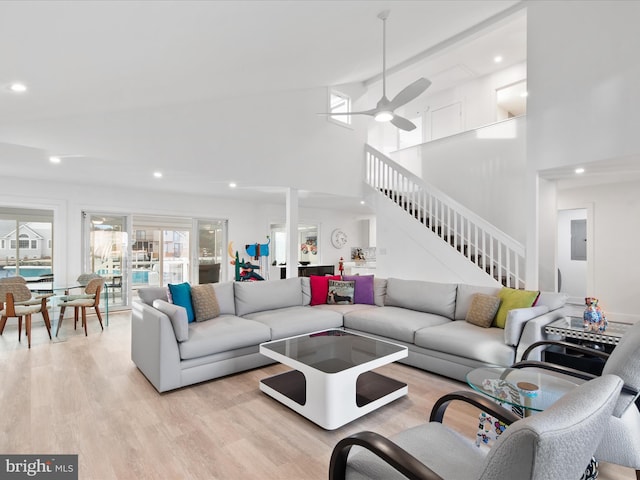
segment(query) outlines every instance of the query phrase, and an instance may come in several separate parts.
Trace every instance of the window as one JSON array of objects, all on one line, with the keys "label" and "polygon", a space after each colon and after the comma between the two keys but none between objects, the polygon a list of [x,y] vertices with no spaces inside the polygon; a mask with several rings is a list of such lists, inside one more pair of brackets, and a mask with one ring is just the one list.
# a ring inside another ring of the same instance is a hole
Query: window
[{"label": "window", "polygon": [[1,241],[0,239],[0,249],[6,249],[6,242],[3,238]]},{"label": "window", "polygon": [[[347,113],[351,112],[351,100],[349,96],[331,89],[329,96],[329,111],[332,113]],[[351,115],[339,115],[335,116],[333,115],[328,118],[334,121],[347,125],[351,124]]]},{"label": "window", "polygon": [[37,248],[37,240],[31,240],[31,244],[30,247],[31,249],[36,250]]}]

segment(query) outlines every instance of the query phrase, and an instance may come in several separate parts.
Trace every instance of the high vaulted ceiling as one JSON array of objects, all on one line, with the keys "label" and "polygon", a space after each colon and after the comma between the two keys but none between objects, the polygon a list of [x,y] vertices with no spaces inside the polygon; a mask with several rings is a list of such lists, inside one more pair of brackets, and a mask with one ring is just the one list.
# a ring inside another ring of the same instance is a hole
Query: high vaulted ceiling
[{"label": "high vaulted ceiling", "polygon": [[[33,126],[114,112],[126,112],[148,107],[169,106],[179,107],[190,103],[375,80],[381,71],[381,26],[376,14],[385,9],[391,10],[387,28],[387,65],[392,68],[480,26],[489,19],[518,6],[515,0],[349,1],[166,1],[144,0],[112,1],[24,1],[2,0],[0,4],[0,145],[0,162],[8,162],[14,145],[48,150],[47,140],[28,129]],[[24,171],[14,164],[11,174],[45,178],[47,174],[25,161]],[[130,142],[137,161],[153,165],[154,158],[135,142]],[[97,131],[92,139],[82,138],[82,154],[86,154],[88,142],[94,142],[96,147],[107,138]],[[17,81],[25,83],[29,90],[19,96],[8,91],[8,84]]]}]

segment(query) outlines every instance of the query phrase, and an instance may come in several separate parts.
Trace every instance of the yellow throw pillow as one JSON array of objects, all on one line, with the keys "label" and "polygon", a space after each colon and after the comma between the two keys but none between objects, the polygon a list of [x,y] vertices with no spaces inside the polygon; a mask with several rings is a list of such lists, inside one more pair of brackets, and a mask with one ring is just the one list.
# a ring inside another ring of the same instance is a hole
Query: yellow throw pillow
[{"label": "yellow throw pillow", "polygon": [[497,294],[501,300],[501,303],[494,320],[493,325],[500,328],[505,328],[508,313],[511,309],[532,307],[539,295],[540,291],[533,291],[514,289],[505,287]]},{"label": "yellow throw pillow", "polygon": [[500,297],[479,293],[475,293],[472,297],[471,303],[465,319],[469,323],[485,328],[489,328],[492,323],[500,304]]}]

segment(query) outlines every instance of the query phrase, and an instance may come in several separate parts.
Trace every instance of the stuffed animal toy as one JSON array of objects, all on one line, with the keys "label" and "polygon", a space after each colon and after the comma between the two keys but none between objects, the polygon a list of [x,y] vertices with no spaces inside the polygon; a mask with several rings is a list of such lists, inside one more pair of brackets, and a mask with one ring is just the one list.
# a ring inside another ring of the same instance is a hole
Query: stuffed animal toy
[{"label": "stuffed animal toy", "polygon": [[586,308],[584,312],[583,317],[585,331],[604,332],[608,324],[604,312],[598,304],[598,299],[594,297],[586,297],[585,300]]}]

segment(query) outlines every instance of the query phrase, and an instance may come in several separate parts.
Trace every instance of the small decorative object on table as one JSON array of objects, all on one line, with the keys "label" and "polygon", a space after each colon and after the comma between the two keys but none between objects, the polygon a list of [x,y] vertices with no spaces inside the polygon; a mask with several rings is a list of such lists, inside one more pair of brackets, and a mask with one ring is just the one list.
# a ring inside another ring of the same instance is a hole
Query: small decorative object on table
[{"label": "small decorative object on table", "polygon": [[602,332],[605,331],[608,324],[604,312],[598,304],[598,298],[592,297],[586,297],[585,300],[586,308],[583,315],[584,327],[586,331]]},{"label": "small decorative object on table", "polygon": [[339,270],[340,275],[343,275],[344,271],[344,260],[342,256],[341,256],[339,260],[338,268]]}]

